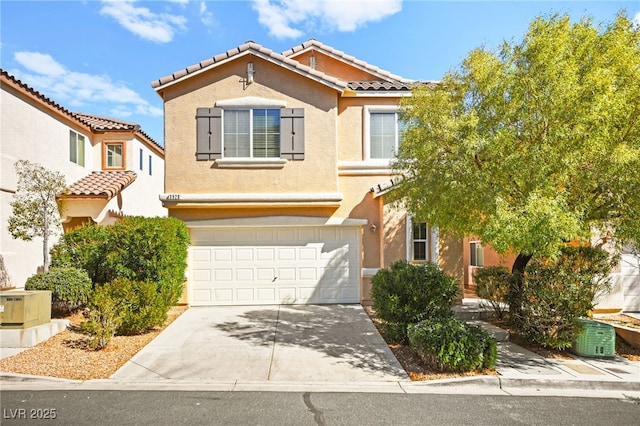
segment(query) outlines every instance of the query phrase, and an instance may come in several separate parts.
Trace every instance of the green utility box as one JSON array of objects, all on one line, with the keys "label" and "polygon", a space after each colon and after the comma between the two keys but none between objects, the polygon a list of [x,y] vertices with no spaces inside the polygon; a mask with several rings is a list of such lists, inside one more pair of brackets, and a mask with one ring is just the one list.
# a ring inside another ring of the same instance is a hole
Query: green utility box
[{"label": "green utility box", "polygon": [[51,319],[51,291],[4,291],[0,293],[0,328],[16,328],[21,329],[43,324],[49,323]]},{"label": "green utility box", "polygon": [[615,345],[616,335],[614,327],[610,325],[589,319],[580,319],[584,326],[583,330],[573,345],[573,351],[578,355],[588,357],[613,357],[615,354]]}]

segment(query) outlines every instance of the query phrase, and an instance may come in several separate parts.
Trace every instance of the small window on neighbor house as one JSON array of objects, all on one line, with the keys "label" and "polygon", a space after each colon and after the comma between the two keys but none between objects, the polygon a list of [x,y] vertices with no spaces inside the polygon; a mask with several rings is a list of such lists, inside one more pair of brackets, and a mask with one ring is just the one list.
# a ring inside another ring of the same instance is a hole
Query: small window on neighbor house
[{"label": "small window on neighbor house", "polygon": [[470,243],[470,266],[475,266],[480,267],[484,266],[484,249],[480,241],[474,241]]},{"label": "small window on neighbor house", "polygon": [[69,151],[69,157],[70,161],[81,166],[85,166],[85,139],[83,135],[81,135],[74,131],[70,130]]},{"label": "small window on neighbor house", "polygon": [[124,142],[105,142],[103,152],[103,164],[105,169],[121,169],[125,168],[124,155]]},{"label": "small window on neighbor house", "polygon": [[144,158],[143,151],[141,148],[139,151],[139,168],[142,172],[143,168],[143,162]]},{"label": "small window on neighbor house", "polygon": [[428,254],[428,225],[424,222],[412,222],[412,233],[413,255],[413,261],[426,261]]},{"label": "small window on neighbor house", "polygon": [[148,160],[148,172],[151,177],[152,174],[152,157],[153,156],[149,155]]}]

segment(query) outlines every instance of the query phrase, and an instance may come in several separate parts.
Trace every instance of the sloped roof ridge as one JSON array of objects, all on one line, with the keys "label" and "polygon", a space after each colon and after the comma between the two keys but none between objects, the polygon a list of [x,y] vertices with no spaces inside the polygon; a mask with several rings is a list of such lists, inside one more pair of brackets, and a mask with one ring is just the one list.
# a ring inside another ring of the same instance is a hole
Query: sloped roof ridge
[{"label": "sloped roof ridge", "polygon": [[87,114],[79,112],[74,112],[72,114],[89,126],[96,130],[136,130],[140,128],[138,124],[112,118],[91,114]]},{"label": "sloped roof ridge", "polygon": [[330,56],[332,56],[357,67],[387,79],[405,83],[411,83],[412,80],[404,78],[377,67],[344,52],[327,45],[313,38],[312,38],[282,53],[284,57],[288,57],[314,47]]},{"label": "sloped roof ridge", "polygon": [[225,61],[248,51],[252,51],[265,57],[273,60],[293,70],[295,70],[320,81],[325,82],[332,86],[342,89],[346,88],[347,83],[339,79],[313,69],[309,67],[261,45],[252,41],[248,41],[236,47],[175,72],[160,78],[151,82],[152,88],[157,89],[165,85],[178,80],[190,74],[192,74]]},{"label": "sloped roof ridge", "polygon": [[4,77],[27,93],[37,98],[46,104],[57,110],[69,118],[77,123],[89,127],[92,131],[101,130],[123,130],[105,127],[101,128],[91,123],[91,120],[98,121],[103,120],[105,124],[108,122],[115,124],[134,126],[127,130],[134,130],[142,136],[150,143],[156,146],[160,151],[164,152],[164,148],[146,133],[140,129],[140,125],[110,118],[76,112],[72,112],[38,91],[23,82],[0,67],[0,74]]},{"label": "sloped roof ridge", "polygon": [[35,89],[29,86],[5,70],[0,67],[0,74],[6,78],[13,83],[17,85],[22,89],[32,95],[36,97],[45,103],[58,110],[71,118],[75,118],[73,113],[67,109],[43,94]]}]

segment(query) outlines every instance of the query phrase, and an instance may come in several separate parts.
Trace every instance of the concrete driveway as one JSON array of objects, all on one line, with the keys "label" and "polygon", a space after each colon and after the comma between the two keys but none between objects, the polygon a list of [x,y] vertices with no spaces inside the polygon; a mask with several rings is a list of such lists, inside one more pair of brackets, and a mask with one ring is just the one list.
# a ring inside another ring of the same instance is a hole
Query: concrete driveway
[{"label": "concrete driveway", "polygon": [[243,381],[318,382],[388,381],[409,380],[406,374],[360,305],[282,305],[276,306],[208,307],[191,307],[111,377],[115,380],[164,380]]}]

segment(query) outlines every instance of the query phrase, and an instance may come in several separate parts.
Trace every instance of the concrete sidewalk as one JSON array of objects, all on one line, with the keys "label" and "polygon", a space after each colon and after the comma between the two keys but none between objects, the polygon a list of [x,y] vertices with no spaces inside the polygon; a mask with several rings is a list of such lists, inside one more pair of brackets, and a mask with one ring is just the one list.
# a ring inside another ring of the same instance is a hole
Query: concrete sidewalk
[{"label": "concrete sidewalk", "polygon": [[[498,375],[411,382],[363,310],[359,305],[191,308],[108,380],[72,381],[1,373],[0,384],[3,390],[18,389],[114,389],[253,391],[449,393],[576,396],[587,397],[640,398],[640,362],[632,362],[620,357],[605,359],[578,357],[571,359],[548,359],[506,341],[499,342]],[[483,309],[476,299],[465,299],[465,303],[457,309],[459,315],[470,317],[469,321],[481,321]],[[499,334],[500,330],[484,323],[485,327]]]}]

